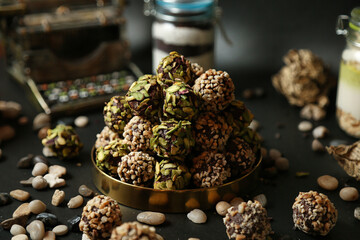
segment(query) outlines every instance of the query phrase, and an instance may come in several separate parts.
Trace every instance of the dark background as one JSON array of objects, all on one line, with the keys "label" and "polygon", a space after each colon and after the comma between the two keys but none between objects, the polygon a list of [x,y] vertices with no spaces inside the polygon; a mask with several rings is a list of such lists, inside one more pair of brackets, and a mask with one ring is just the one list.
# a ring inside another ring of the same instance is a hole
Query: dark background
[{"label": "dark background", "polygon": [[[317,177],[327,174],[337,177],[340,183],[339,189],[347,184],[360,189],[360,184],[346,175],[333,159],[325,153],[321,154],[312,152],[311,148],[312,136],[306,137],[296,129],[300,120],[298,108],[291,107],[283,97],[276,93],[271,84],[271,76],[277,72],[283,64],[282,57],[290,48],[308,48],[322,58],[336,76],[342,49],[345,47],[345,39],[335,34],[336,17],[340,14],[347,14],[360,2],[356,1],[267,1],[263,0],[247,1],[223,0],[219,3],[223,10],[222,22],[234,45],[228,46],[218,31],[216,37],[216,69],[228,71],[236,86],[236,98],[241,99],[241,93],[245,88],[263,87],[266,93],[264,98],[244,101],[261,124],[260,134],[265,138],[264,147],[279,149],[290,161],[290,170],[279,175],[275,181],[275,185],[260,184],[253,194],[265,193],[268,199],[267,213],[273,218],[272,226],[275,233],[274,240],[286,235],[294,239],[360,239],[360,222],[353,217],[354,208],[360,205],[360,201],[344,202],[338,196],[339,190],[331,192],[320,189],[316,183]],[[50,203],[53,190],[39,191],[21,186],[18,182],[31,176],[31,170],[17,169],[16,164],[19,158],[29,153],[41,154],[42,145],[30,125],[23,127],[18,127],[16,139],[1,144],[4,156],[0,161],[0,192],[9,192],[14,189],[19,188],[29,191],[33,199],[40,199],[47,203],[49,212],[56,214],[61,222],[65,223],[68,218],[81,213],[81,209],[71,210],[64,205],[54,208]],[[291,206],[299,191],[320,190],[333,201],[339,212],[339,218],[336,226],[327,237],[321,238],[311,237],[299,231],[294,231],[291,214]],[[51,164],[59,164],[67,167],[69,173],[66,177],[67,186],[62,189],[66,192],[66,202],[77,193],[77,189],[82,183],[94,188],[90,172],[90,151],[96,137],[96,133],[100,132],[104,125],[100,109],[85,114],[90,117],[90,123],[86,128],[76,129],[85,146],[78,159],[71,162],[62,162],[56,159],[50,159]],[[197,237],[203,240],[210,239],[227,239],[221,217],[216,214],[215,210],[208,210],[208,223],[200,225],[194,224],[187,219],[185,214],[166,214],[167,222],[156,229],[166,239],[176,239],[185,240],[190,237]],[[132,0],[125,12],[128,21],[127,34],[132,46],[133,60],[145,73],[151,73],[151,18],[143,16],[142,10],[143,6],[140,0]],[[38,113],[27,99],[21,87],[9,79],[2,64],[0,75],[0,100],[13,100],[23,104],[23,113],[31,119]],[[331,102],[326,119],[314,125],[324,125],[331,130],[330,136],[321,141],[326,144],[335,139],[342,139],[351,143],[355,141],[339,129],[335,119],[335,90],[331,96]],[[11,205],[0,207],[0,220],[7,219],[20,203],[14,199]],[[140,211],[122,206],[123,221],[133,221]],[[81,239],[81,234],[72,233],[57,239]],[[295,178],[296,171],[305,171],[311,174],[305,178]],[[0,229],[0,239],[11,239],[9,232]],[[279,123],[285,125],[281,130],[277,127]],[[281,136],[279,140],[274,137],[277,133]],[[77,161],[81,163],[81,167],[76,166]]]}]

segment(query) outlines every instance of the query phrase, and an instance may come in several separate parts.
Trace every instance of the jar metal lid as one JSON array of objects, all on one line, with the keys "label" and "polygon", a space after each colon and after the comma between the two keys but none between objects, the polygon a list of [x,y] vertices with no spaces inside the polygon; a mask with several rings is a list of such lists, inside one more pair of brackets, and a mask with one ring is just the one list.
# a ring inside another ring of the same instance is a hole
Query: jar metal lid
[{"label": "jar metal lid", "polygon": [[152,9],[147,9],[152,15],[159,19],[172,22],[202,21],[211,20],[215,18],[215,11],[217,4],[217,0],[147,0],[146,3]]},{"label": "jar metal lid", "polygon": [[351,12],[351,15],[350,20],[349,27],[353,29],[353,30],[360,31],[360,7],[358,7],[354,8]]}]

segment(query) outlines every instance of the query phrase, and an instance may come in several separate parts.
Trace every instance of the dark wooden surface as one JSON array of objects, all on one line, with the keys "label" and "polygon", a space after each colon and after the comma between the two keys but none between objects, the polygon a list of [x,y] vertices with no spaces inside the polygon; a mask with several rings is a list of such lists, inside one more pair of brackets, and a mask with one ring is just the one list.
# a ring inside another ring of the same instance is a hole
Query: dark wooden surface
[{"label": "dark wooden surface", "polygon": [[[274,240],[286,235],[293,239],[358,239],[360,235],[360,222],[353,217],[354,208],[360,205],[360,201],[344,202],[338,197],[339,189],[346,184],[360,189],[360,184],[348,176],[329,155],[316,153],[311,150],[312,136],[305,137],[296,129],[300,120],[298,108],[291,107],[284,98],[275,92],[270,81],[271,77],[282,66],[281,57],[291,48],[309,48],[324,59],[334,73],[337,74],[340,55],[345,43],[344,39],[335,35],[334,30],[337,14],[347,13],[356,5],[357,1],[298,1],[294,2],[280,1],[273,3],[258,0],[250,2],[220,1],[224,11],[223,22],[233,42],[233,46],[228,46],[218,34],[216,47],[217,61],[217,69],[228,71],[236,85],[236,98],[241,99],[241,92],[246,88],[263,87],[266,93],[264,98],[244,101],[261,124],[260,134],[265,138],[264,147],[279,149],[290,161],[290,168],[288,172],[279,174],[274,185],[260,185],[252,194],[264,193],[268,199],[268,215],[273,218],[272,227],[275,233]],[[16,139],[1,144],[4,156],[0,161],[0,192],[7,192],[19,188],[29,191],[32,199],[40,199],[48,204],[48,211],[57,215],[61,223],[75,215],[81,213],[81,209],[70,210],[64,205],[55,208],[50,203],[53,190],[37,191],[31,188],[22,187],[18,182],[31,176],[31,169],[17,169],[16,164],[19,158],[29,153],[41,154],[42,146],[30,124],[24,127],[18,127]],[[317,238],[293,230],[291,207],[299,191],[308,191],[311,190],[321,191],[333,201],[339,212],[338,223],[326,238]],[[85,114],[90,117],[90,124],[85,128],[76,128],[80,138],[84,143],[84,148],[78,158],[73,161],[65,162],[55,159],[50,159],[51,164],[59,164],[67,167],[68,173],[66,177],[67,185],[63,189],[66,193],[66,201],[77,194],[77,189],[82,183],[94,188],[90,172],[90,152],[95,140],[96,133],[100,132],[104,125],[100,109],[96,109]],[[157,231],[166,239],[176,239],[185,240],[191,237],[197,237],[202,240],[213,239],[227,239],[222,219],[214,210],[207,211],[208,222],[200,225],[192,223],[186,218],[186,214],[166,214],[167,222],[161,226],[157,227]],[[143,17],[141,1],[132,1],[126,13],[128,20],[128,35],[132,45],[133,59],[145,73],[151,71],[150,19]],[[38,113],[27,99],[22,88],[9,78],[5,72],[2,61],[0,76],[0,100],[15,100],[23,105],[23,114],[31,119]],[[326,119],[314,125],[325,125],[331,131],[330,136],[321,141],[326,145],[333,139],[342,139],[351,142],[357,141],[340,130],[336,122],[334,106],[335,102],[335,90],[331,96],[331,102]],[[315,180],[323,174],[329,174],[338,178],[340,185],[338,190],[331,192],[320,189]],[[0,220],[8,219],[20,203],[14,199],[11,204],[0,208]],[[139,211],[122,205],[123,221],[134,221]],[[81,239],[81,234],[72,233],[57,239]],[[10,232],[0,229],[0,239],[11,239]],[[310,172],[307,178],[296,178],[295,173],[299,171]],[[279,123],[283,124],[283,128],[277,127]],[[280,138],[274,138],[279,132]],[[76,163],[82,163],[80,168]]]}]

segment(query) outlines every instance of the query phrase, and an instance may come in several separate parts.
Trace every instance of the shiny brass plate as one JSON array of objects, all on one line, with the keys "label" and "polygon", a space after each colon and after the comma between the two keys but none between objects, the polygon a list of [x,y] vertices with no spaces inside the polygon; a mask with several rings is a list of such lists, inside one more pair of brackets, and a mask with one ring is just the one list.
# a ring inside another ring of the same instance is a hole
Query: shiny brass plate
[{"label": "shiny brass plate", "polygon": [[150,188],[138,186],[122,182],[108,175],[98,168],[95,163],[95,148],[94,146],[91,153],[92,165],[92,175],[95,186],[104,194],[111,197],[116,200],[121,204],[130,207],[143,210],[166,212],[172,213],[187,212],[195,208],[199,208],[204,210],[212,208],[219,200],[230,201],[233,197],[242,195],[248,193],[255,188],[257,184],[262,157],[259,157],[258,161],[253,169],[247,174],[238,179],[232,181],[217,187],[196,189],[174,190],[158,190]]}]

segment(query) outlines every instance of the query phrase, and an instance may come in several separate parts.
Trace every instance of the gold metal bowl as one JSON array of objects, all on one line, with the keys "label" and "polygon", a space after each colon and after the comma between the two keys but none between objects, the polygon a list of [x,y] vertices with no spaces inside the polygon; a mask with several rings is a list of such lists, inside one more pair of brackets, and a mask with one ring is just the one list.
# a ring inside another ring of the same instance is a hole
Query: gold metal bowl
[{"label": "gold metal bowl", "polygon": [[166,212],[176,213],[183,212],[187,212],[195,208],[198,208],[206,210],[212,208],[219,200],[229,201],[234,197],[250,192],[257,184],[262,157],[259,158],[254,168],[248,173],[242,177],[217,187],[193,189],[175,190],[160,190],[128,184],[112,177],[105,173],[96,166],[95,157],[95,147],[93,147],[91,154],[92,163],[93,165],[92,170],[93,180],[96,187],[104,194],[111,197],[116,200],[121,204],[134,208],[144,210]]}]

